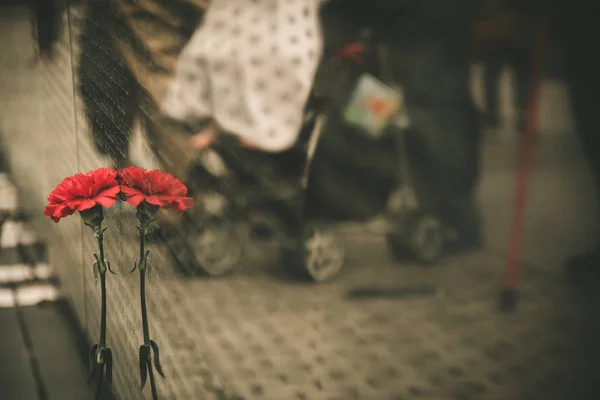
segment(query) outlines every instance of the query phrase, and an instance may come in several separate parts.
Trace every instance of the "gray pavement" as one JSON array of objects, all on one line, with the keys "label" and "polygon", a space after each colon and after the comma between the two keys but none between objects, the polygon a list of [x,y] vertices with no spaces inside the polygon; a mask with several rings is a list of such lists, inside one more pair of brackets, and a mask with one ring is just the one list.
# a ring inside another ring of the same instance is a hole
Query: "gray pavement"
[{"label": "gray pavement", "polygon": [[20,398],[34,400],[38,398],[34,376],[29,360],[27,349],[21,333],[16,314],[15,309],[0,309],[0,324],[2,336],[0,343],[0,354],[2,354],[2,360],[0,374],[1,391],[3,398],[16,399]]},{"label": "gray pavement", "polygon": [[[536,164],[528,207],[518,312],[511,314],[499,313],[497,307],[512,208],[517,133],[510,129],[511,107],[506,107],[506,128],[491,134],[483,152],[485,164],[480,197],[486,221],[487,247],[481,253],[449,258],[430,270],[391,262],[381,240],[357,235],[348,238],[350,250],[348,268],[340,279],[327,285],[303,285],[281,278],[281,267],[268,249],[255,249],[239,273],[216,281],[181,277],[169,264],[168,250],[155,245],[156,278],[149,290],[152,335],[159,344],[167,378],[158,382],[162,399],[238,399],[397,400],[401,399],[454,400],[584,400],[596,398],[600,327],[595,323],[597,298],[582,288],[566,285],[561,269],[566,257],[589,246],[598,233],[598,215],[588,172],[574,136],[564,86],[557,82],[545,82],[541,114],[543,128],[536,150]],[[7,39],[0,44],[0,72],[0,130],[10,152],[9,161],[32,208],[40,207],[50,188],[64,175],[103,164],[90,150],[80,110],[66,110],[60,119],[57,112],[72,103],[59,85],[48,91],[48,77],[69,77],[70,58],[61,58],[53,64],[35,69],[28,66],[26,14],[17,8],[0,15],[0,34]],[[80,260],[92,249],[77,225],[69,222],[56,228],[36,222],[39,234],[54,233],[48,237],[60,277],[87,335],[93,339],[97,331],[98,293],[90,282],[89,266]],[[136,374],[136,352],[140,341],[136,291],[136,276],[112,278],[109,289],[115,311],[109,319],[109,337],[119,358],[114,380],[119,399],[141,399]],[[364,286],[399,287],[434,283],[438,292],[428,298],[350,300],[346,296],[349,291]],[[110,241],[111,254],[125,266],[130,260],[133,243],[121,238]],[[479,92],[478,69],[474,67],[474,92]],[[125,218],[120,231],[133,233]],[[53,158],[40,157],[44,151],[52,151]],[[510,97],[505,83],[504,97]],[[45,168],[30,168],[38,163]]]},{"label": "gray pavement", "polygon": [[27,218],[17,208],[18,204],[17,191],[4,170],[0,170],[0,399],[5,400],[84,400],[92,398],[92,393],[86,382],[86,366],[80,353],[82,337],[78,327],[69,322],[67,305],[61,298],[60,288],[53,270],[48,264],[43,243],[38,242],[35,232],[27,222]]},{"label": "gray pavement", "polygon": [[0,373],[0,395],[3,400],[84,400],[93,399],[93,391],[86,383],[86,367],[81,356],[78,339],[63,312],[64,307],[56,303],[47,303],[43,305],[6,308],[0,308],[0,352],[1,356]]}]

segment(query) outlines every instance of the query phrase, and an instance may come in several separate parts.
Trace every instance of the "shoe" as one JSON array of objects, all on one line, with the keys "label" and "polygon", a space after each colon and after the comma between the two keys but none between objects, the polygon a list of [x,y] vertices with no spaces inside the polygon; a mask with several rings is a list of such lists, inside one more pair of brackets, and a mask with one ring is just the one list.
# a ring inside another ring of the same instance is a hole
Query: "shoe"
[{"label": "shoe", "polygon": [[574,257],[567,262],[566,271],[567,276],[574,279],[581,279],[588,280],[592,278],[600,279],[600,248],[599,248],[589,253]]},{"label": "shoe", "polygon": [[521,112],[520,112],[515,119],[515,129],[520,137],[524,137],[526,133],[526,122],[525,113]]},{"label": "shoe", "polygon": [[490,129],[498,129],[500,126],[500,119],[497,115],[489,114],[484,117],[485,128]]},{"label": "shoe", "polygon": [[49,53],[46,51],[40,50],[37,56],[36,61],[37,64],[44,63],[48,61],[49,61],[50,57]]},{"label": "shoe", "polygon": [[445,252],[453,254],[477,251],[483,249],[485,244],[483,228],[483,222],[477,207],[474,206],[470,208],[467,208],[461,218],[450,223],[448,227],[448,231],[446,235]]}]

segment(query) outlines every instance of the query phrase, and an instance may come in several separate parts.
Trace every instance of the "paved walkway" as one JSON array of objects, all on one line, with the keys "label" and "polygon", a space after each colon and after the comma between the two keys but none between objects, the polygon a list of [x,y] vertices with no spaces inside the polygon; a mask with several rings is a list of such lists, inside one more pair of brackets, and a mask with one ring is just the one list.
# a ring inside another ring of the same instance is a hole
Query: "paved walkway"
[{"label": "paved walkway", "polygon": [[69,319],[68,308],[61,298],[60,287],[53,270],[47,263],[45,246],[38,242],[34,231],[28,223],[28,217],[17,210],[17,191],[4,170],[0,169],[0,375],[0,399],[5,400],[83,400],[91,398],[90,391],[85,382],[85,365],[78,351],[81,345],[81,333],[74,329],[73,323]]},{"label": "paved walkway", "polygon": [[[233,399],[258,400],[398,400],[402,399],[457,400],[587,400],[599,397],[597,376],[600,332],[594,306],[599,300],[582,287],[567,285],[559,269],[567,255],[586,246],[586,240],[597,231],[589,178],[573,136],[566,108],[564,87],[556,82],[545,82],[542,108],[543,132],[539,142],[526,231],[526,246],[518,313],[502,314],[496,310],[511,212],[516,134],[508,127],[492,136],[484,151],[485,167],[480,193],[486,219],[488,248],[481,253],[447,259],[433,269],[391,263],[382,242],[359,235],[348,238],[350,247],[348,268],[340,279],[328,285],[301,285],[280,278],[280,267],[268,251],[258,251],[235,276],[209,281],[181,276],[170,264],[167,249],[155,246],[156,279],[148,291],[152,334],[160,346],[167,379],[159,382],[162,399],[199,400]],[[99,164],[86,146],[85,122],[77,116],[78,131],[74,133],[72,110],[60,91],[69,87],[60,63],[69,63],[68,52],[54,64],[40,68],[44,77],[59,77],[44,94],[46,118],[56,124],[42,131],[33,106],[41,97],[22,51],[11,49],[6,43],[23,43],[25,13],[15,8],[0,19],[0,33],[8,39],[0,44],[0,51],[13,55],[1,60],[0,85],[12,98],[1,101],[0,126],[22,184],[38,207],[50,188],[64,175]],[[135,276],[109,281],[115,311],[109,318],[110,339],[120,357],[114,382],[121,399],[141,399],[136,372],[136,352],[140,341]],[[90,244],[84,241],[69,265],[56,265],[71,296],[82,299],[76,305],[81,322],[91,337],[97,330],[97,292],[90,283],[89,266],[80,265],[82,247],[87,253]],[[348,298],[354,289],[367,286],[400,288],[417,284],[434,284],[438,291],[430,298]],[[121,237],[108,243],[112,253],[124,266],[133,259],[128,251],[134,244]],[[82,238],[76,223],[61,225],[62,243]],[[18,375],[16,361],[13,381],[32,382],[27,373],[30,364],[24,361]],[[132,213],[124,209],[119,230],[127,232]],[[14,344],[15,358],[23,360],[23,349]],[[12,322],[12,337],[23,338]],[[41,154],[52,149],[52,159],[42,158]],[[65,110],[66,118],[49,118]],[[32,169],[38,163],[45,167]]]}]

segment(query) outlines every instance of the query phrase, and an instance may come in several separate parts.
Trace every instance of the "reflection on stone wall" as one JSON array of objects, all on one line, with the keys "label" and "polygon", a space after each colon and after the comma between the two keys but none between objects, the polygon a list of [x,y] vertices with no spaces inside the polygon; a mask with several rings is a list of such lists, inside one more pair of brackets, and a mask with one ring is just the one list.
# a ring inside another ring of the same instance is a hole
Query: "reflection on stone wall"
[{"label": "reflection on stone wall", "polygon": [[[107,36],[115,40],[115,31],[105,19],[86,20],[84,7],[77,5],[61,14],[66,29],[61,32],[53,61],[35,66],[32,61],[27,10],[23,7],[14,18],[15,26],[6,27],[7,19],[3,23],[9,33],[18,32],[14,37],[4,36],[5,41],[19,44],[2,50],[11,49],[6,61],[2,60],[3,71],[11,74],[10,86],[2,86],[8,96],[1,113],[2,133],[10,163],[20,189],[25,193],[23,206],[39,217],[48,193],[66,176],[104,166],[115,166],[114,154],[107,154],[95,143],[89,116],[97,116],[98,128],[111,140],[118,136],[112,123],[126,115],[119,97],[126,98],[125,65],[107,46]],[[197,336],[197,332],[182,324],[190,318],[180,318],[172,292],[180,290],[168,285],[169,280],[175,284],[171,261],[164,248],[153,246],[153,280],[148,289],[148,302],[151,336],[160,345],[162,364],[168,379],[157,381],[161,399],[211,399],[223,392],[218,380],[202,360],[202,349],[206,347]],[[92,343],[98,341],[100,309],[100,288],[94,285],[92,270],[92,253],[96,250],[91,233],[77,218],[66,218],[56,225],[41,217],[34,222],[49,242],[51,262],[59,272],[63,288],[71,300],[80,323]],[[108,276],[108,343],[115,355],[114,387],[121,399],[143,399],[149,394],[139,392],[138,349],[142,339],[139,299],[139,279],[137,273],[126,276]],[[107,257],[117,270],[131,269],[137,255],[137,235],[134,211],[129,205],[110,209],[107,220],[108,236],[106,243]],[[136,129],[130,143],[120,142],[122,154],[131,147],[132,161],[147,167],[158,165],[158,161],[148,154],[148,144],[141,129]],[[97,10],[108,5],[104,0],[88,2]],[[79,90],[82,80],[93,83],[88,87],[89,93]],[[147,116],[152,103],[146,100],[143,104]],[[12,69],[7,63],[12,60],[16,66]],[[121,134],[129,128],[121,124]],[[121,77],[115,68],[121,68]]]},{"label": "reflection on stone wall", "polygon": [[[88,9],[74,8],[70,9],[71,23],[70,37],[73,49],[73,60],[76,126],[75,141],[78,147],[69,157],[77,160],[77,170],[85,171],[104,166],[120,167],[131,162],[145,166],[159,164],[149,152],[144,132],[139,129],[130,133],[139,118],[140,99],[145,95],[134,76],[119,47],[129,45],[130,31],[113,17],[121,11],[111,7],[112,2],[97,0],[88,2]],[[107,279],[109,301],[108,342],[116,355],[115,388],[121,398],[130,399],[145,398],[139,391],[138,348],[142,341],[139,299],[139,278],[136,270],[135,274],[115,277],[110,274]],[[162,281],[172,275],[171,262],[164,248],[152,247],[153,282],[150,286],[148,302],[151,335],[160,346],[163,366],[170,379],[157,381],[161,399],[210,398],[204,388],[198,385],[186,386],[176,377],[182,378],[186,372],[182,365],[175,362],[178,357],[178,322],[164,317],[169,315],[168,308],[174,306],[164,303],[159,289]],[[107,257],[118,270],[130,269],[136,259],[138,242],[134,209],[128,205],[119,205],[110,210],[106,225],[109,229],[106,242]],[[99,331],[100,297],[99,288],[94,285],[91,270],[91,255],[95,250],[95,243],[90,232],[85,227],[81,233],[81,249],[83,276],[78,287],[69,286],[74,303],[85,307],[85,325],[92,342],[96,342]],[[124,0],[121,5],[133,4]],[[69,275],[63,268],[62,275]],[[196,363],[201,358],[196,354]]]}]

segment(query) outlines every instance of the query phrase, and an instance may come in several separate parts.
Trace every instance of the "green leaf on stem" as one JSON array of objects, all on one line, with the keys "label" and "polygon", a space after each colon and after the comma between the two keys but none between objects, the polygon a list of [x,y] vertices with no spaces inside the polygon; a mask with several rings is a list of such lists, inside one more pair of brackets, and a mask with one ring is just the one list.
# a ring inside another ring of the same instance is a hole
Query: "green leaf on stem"
[{"label": "green leaf on stem", "polygon": [[148,372],[148,367],[147,363],[149,354],[149,348],[145,345],[141,345],[139,351],[139,361],[141,380],[141,389],[142,391],[146,383]]},{"label": "green leaf on stem", "polygon": [[112,379],[113,365],[113,361],[112,352],[110,348],[106,348],[104,358],[106,367],[106,371],[105,371],[107,383],[112,386]]},{"label": "green leaf on stem", "polygon": [[128,270],[127,274],[130,274],[134,272],[137,268],[137,263],[134,263],[134,267],[129,271]]},{"label": "green leaf on stem", "polygon": [[105,349],[104,347],[100,347],[98,352],[97,353],[97,364],[100,365],[104,365],[105,361],[104,360],[104,355]]},{"label": "green leaf on stem", "polygon": [[152,283],[152,264],[148,262],[147,263],[147,274],[149,283]]},{"label": "green leaf on stem", "polygon": [[157,371],[164,379],[166,377],[165,376],[160,363],[159,352],[159,348],[157,344],[152,340],[150,340],[150,344],[153,350],[154,354],[154,364]]},{"label": "green leaf on stem", "polygon": [[114,272],[111,267],[111,263],[109,262],[105,263],[107,264],[107,267],[110,273],[114,275],[119,275],[119,274]]},{"label": "green leaf on stem", "polygon": [[98,348],[98,344],[95,344],[90,348],[89,353],[90,373],[88,380],[88,383],[91,382],[96,372],[97,368],[96,356],[96,352]]},{"label": "green leaf on stem", "polygon": [[96,261],[93,264],[93,271],[95,283],[97,285],[98,280],[99,268],[99,260],[98,256],[94,253],[93,255]]},{"label": "green leaf on stem", "polygon": [[140,258],[138,266],[140,271],[145,271],[147,268],[148,260],[148,256],[150,252],[150,250],[149,250]]}]

